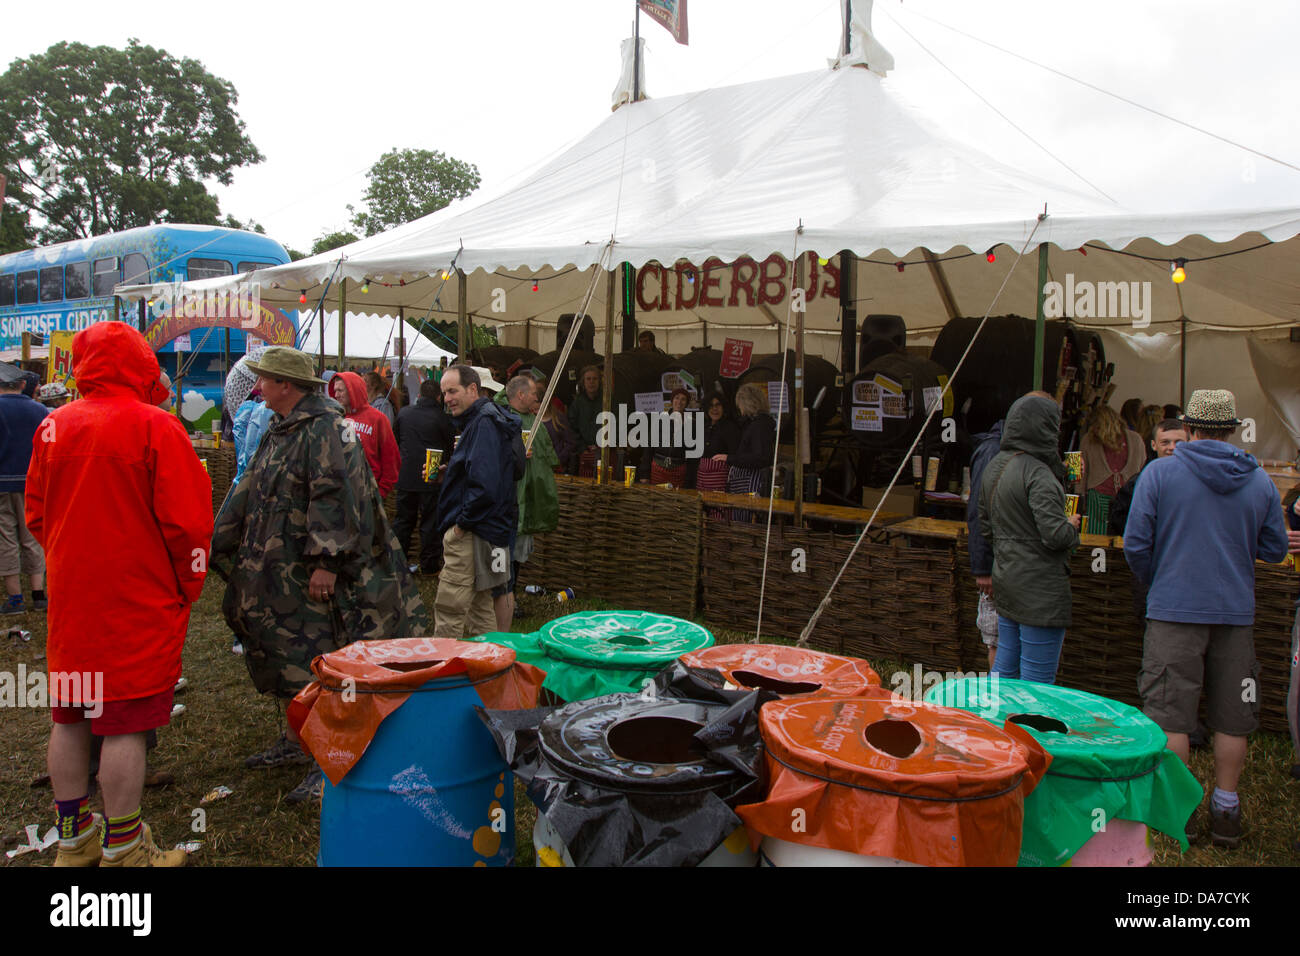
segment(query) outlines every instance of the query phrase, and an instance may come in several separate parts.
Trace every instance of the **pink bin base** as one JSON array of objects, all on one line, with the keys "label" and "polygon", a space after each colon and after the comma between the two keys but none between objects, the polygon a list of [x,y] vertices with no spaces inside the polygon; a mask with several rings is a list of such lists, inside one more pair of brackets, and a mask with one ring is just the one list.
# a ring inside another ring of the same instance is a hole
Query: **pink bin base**
[{"label": "pink bin base", "polygon": [[1115,819],[1108,822],[1104,831],[1096,834],[1083,845],[1065,865],[1078,867],[1144,867],[1150,865],[1152,858],[1148,829],[1145,824],[1129,820]]}]

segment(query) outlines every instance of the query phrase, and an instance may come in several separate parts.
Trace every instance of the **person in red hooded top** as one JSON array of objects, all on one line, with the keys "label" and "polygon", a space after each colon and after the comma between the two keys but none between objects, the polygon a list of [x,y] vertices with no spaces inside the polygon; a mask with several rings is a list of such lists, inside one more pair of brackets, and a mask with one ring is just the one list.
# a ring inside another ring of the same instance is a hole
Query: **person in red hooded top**
[{"label": "person in red hooded top", "polygon": [[[140,815],[147,732],[169,723],[174,685],[181,673],[182,649],[192,604],[199,596],[206,573],[213,522],[210,482],[179,419],[155,406],[164,399],[157,358],[140,333],[123,322],[102,322],[77,333],[73,340],[74,372],[82,399],[52,411],[36,432],[27,480],[25,520],[47,555],[49,600],[47,648],[53,722],[48,749],[48,764],[57,807],[60,842],[55,866],[179,866],[185,863],[184,851],[159,851]],[[108,825],[87,809],[89,758],[92,732],[104,737],[99,774]]]},{"label": "person in red hooded top", "polygon": [[387,416],[370,405],[367,388],[363,379],[354,372],[341,372],[330,381],[330,394],[343,408],[346,418],[352,420],[382,497],[386,498],[397,482],[400,468],[400,455],[397,442]]}]

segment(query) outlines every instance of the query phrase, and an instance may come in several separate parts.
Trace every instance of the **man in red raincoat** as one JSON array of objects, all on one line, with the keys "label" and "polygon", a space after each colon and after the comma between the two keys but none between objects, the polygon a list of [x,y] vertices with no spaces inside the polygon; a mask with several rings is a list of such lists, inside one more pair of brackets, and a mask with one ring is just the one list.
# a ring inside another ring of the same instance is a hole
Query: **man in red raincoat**
[{"label": "man in red raincoat", "polygon": [[[177,866],[185,863],[185,851],[159,851],[140,815],[147,732],[168,724],[191,606],[203,587],[213,523],[210,482],[177,418],[155,407],[163,398],[158,361],[141,334],[125,323],[101,322],[78,333],[73,340],[74,372],[82,399],[51,412],[36,433],[27,480],[26,522],[47,555],[49,604],[47,645],[53,725],[48,748],[48,764],[57,807],[60,841],[56,866]],[[107,822],[88,812],[88,767],[92,733],[104,737],[99,774]]]}]

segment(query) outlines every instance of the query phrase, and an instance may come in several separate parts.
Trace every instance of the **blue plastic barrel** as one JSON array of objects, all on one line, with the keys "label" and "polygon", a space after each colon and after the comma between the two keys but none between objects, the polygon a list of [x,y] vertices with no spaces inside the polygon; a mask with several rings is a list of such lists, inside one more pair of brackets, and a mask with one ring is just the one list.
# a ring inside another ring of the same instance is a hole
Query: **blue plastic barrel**
[{"label": "blue plastic barrel", "polygon": [[384,719],[363,756],[336,787],[326,778],[321,812],[319,866],[507,866],[515,855],[513,779],[490,734],[473,709],[483,702],[467,677],[463,675],[430,681],[411,694],[404,704]]}]

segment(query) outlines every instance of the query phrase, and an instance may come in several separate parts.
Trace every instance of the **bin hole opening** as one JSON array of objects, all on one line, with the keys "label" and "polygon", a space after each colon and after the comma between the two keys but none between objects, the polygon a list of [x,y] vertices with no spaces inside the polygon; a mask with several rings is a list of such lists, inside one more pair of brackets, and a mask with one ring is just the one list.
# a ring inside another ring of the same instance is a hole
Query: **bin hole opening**
[{"label": "bin hole opening", "polygon": [[632,647],[641,647],[650,646],[653,642],[646,638],[633,634],[618,634],[607,639],[607,643],[623,646]]},{"label": "bin hole opening", "polygon": [[1065,734],[1070,732],[1068,726],[1060,720],[1042,714],[1016,714],[1007,718],[1010,722],[1037,730],[1041,732],[1051,732]]},{"label": "bin hole opening", "polygon": [[922,741],[920,733],[912,723],[906,720],[884,719],[871,724],[864,730],[864,737],[867,743],[876,749],[895,758],[904,759],[914,755],[921,747]]},{"label": "bin hole opening", "polygon": [[807,682],[789,682],[767,675],[749,671],[741,670],[732,672],[731,677],[742,686],[750,688],[771,690],[782,695],[795,695],[811,693],[818,690],[823,686],[819,683]]},{"label": "bin hole opening", "polygon": [[607,733],[607,743],[611,752],[621,759],[641,763],[670,764],[690,762],[703,755],[704,751],[693,737],[703,726],[696,722],[680,718],[659,716],[644,716],[625,719],[613,725]]},{"label": "bin hole opening", "polygon": [[410,672],[424,669],[443,663],[441,659],[433,660],[407,661],[398,661],[388,662],[383,665],[386,669],[404,672]]}]

